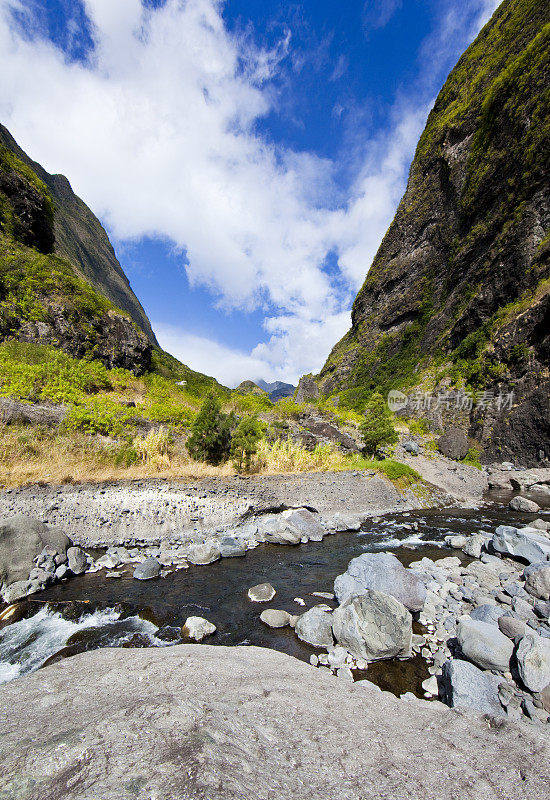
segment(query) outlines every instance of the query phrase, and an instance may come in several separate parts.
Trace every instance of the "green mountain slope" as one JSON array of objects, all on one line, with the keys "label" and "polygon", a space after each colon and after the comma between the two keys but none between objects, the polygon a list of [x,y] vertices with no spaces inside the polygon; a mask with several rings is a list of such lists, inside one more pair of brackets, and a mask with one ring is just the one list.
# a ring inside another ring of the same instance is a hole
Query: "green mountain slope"
[{"label": "green mountain slope", "polygon": [[158,344],[149,321],[138,299],[134,294],[117,258],[105,231],[99,221],[81,199],[74,194],[67,178],[62,175],[51,175],[35,162],[20,148],[6,128],[0,124],[0,144],[12,153],[40,179],[48,189],[55,208],[54,224],[53,228],[55,237],[54,252],[71,263],[82,277],[117,307],[127,313],[146,335],[152,344]]},{"label": "green mountain slope", "polygon": [[478,391],[514,393],[512,408],[481,415],[475,408],[466,423],[485,449],[487,459],[520,453],[533,463],[550,454],[550,301],[549,228],[550,212],[550,87],[550,44],[549,3],[538,0],[505,0],[450,74],[435,103],[417,147],[404,196],[353,305],[351,329],[334,348],[316,381],[323,395],[340,394],[340,402],[361,409],[371,390],[407,389],[417,386],[432,390],[443,383]]}]

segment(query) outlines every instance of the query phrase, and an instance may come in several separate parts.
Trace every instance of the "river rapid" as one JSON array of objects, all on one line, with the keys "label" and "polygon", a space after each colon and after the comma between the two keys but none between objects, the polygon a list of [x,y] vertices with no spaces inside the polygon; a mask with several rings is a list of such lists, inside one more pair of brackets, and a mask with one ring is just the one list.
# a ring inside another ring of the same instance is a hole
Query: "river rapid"
[{"label": "river rapid", "polygon": [[[260,545],[241,558],[223,559],[207,566],[192,566],[146,582],[132,579],[133,564],[124,568],[119,578],[106,578],[105,572],[85,574],[55,585],[19,604],[16,615],[0,625],[0,683],[6,682],[65,657],[100,647],[162,647],[183,642],[180,629],[189,615],[205,617],[216,625],[216,634],[205,641],[212,645],[253,645],[275,649],[305,661],[317,650],[301,642],[291,628],[271,629],[262,624],[258,616],[265,607],[280,608],[297,615],[325,600],[316,596],[313,592],[332,592],[335,577],[344,571],[351,559],[365,552],[393,552],[405,566],[425,556],[435,559],[452,553],[465,561],[470,560],[461,551],[451,550],[444,545],[445,535],[482,530],[492,532],[500,523],[526,525],[532,516],[512,512],[507,506],[507,495],[489,495],[489,503],[478,509],[449,508],[388,515],[365,522],[360,531],[335,534],[321,541],[295,546]],[[371,664],[366,673],[356,673],[356,679],[366,677],[384,689],[399,694],[409,690],[422,697],[421,681],[428,677],[427,665],[419,655],[407,661],[383,661]],[[252,603],[246,596],[250,586],[268,581],[278,592],[269,604]]]}]

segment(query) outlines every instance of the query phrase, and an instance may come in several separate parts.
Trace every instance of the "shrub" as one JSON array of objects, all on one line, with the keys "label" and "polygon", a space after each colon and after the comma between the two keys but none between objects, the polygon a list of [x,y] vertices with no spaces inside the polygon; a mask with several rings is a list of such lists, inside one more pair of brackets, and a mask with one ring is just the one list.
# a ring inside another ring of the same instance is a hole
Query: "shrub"
[{"label": "shrub", "polygon": [[231,439],[231,429],[233,422],[233,415],[226,415],[221,412],[220,402],[214,394],[210,394],[204,401],[193,423],[190,436],[187,442],[187,450],[193,459],[216,465],[226,460],[229,456]]},{"label": "shrub", "polygon": [[160,427],[157,431],[151,431],[144,437],[136,437],[133,441],[133,446],[140,460],[153,466],[157,469],[170,468],[169,447],[171,439],[169,433],[164,427]]},{"label": "shrub", "polygon": [[296,418],[305,412],[305,404],[296,403],[292,398],[282,398],[275,403],[273,407],[275,414],[284,419],[291,418]]},{"label": "shrub", "polygon": [[234,466],[238,472],[250,470],[252,459],[257,452],[258,444],[262,436],[262,429],[260,424],[256,418],[252,417],[245,417],[240,422],[232,435],[230,455]]},{"label": "shrub", "polygon": [[366,417],[360,426],[360,430],[363,441],[366,454],[373,456],[381,446],[395,444],[398,440],[398,435],[393,425],[391,413],[388,408],[383,398],[380,394],[375,392],[371,395],[366,407]]}]

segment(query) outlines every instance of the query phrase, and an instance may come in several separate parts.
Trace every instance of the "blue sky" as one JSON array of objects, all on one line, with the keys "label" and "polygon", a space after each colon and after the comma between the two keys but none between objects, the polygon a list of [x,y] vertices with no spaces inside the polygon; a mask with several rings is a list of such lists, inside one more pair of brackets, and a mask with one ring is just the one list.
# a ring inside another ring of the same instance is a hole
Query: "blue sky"
[{"label": "blue sky", "polygon": [[0,117],[25,150],[52,172],[63,172],[107,228],[123,266],[163,346],[186,363],[233,386],[245,378],[295,381],[303,372],[318,371],[332,347],[349,327],[349,309],[403,192],[412,155],[430,107],[448,72],[498,4],[493,0],[365,0],[288,2],[261,0],[0,0]]}]

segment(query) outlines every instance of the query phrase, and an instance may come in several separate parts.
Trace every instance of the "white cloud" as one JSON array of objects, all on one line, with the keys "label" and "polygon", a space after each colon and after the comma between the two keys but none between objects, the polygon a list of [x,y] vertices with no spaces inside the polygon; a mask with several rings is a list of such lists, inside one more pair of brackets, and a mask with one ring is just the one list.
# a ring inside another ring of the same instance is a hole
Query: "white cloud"
[{"label": "white cloud", "polygon": [[[250,376],[296,380],[300,372],[316,371],[348,325],[350,300],[363,280],[404,188],[408,165],[428,108],[408,102],[395,110],[393,126],[382,138],[368,142],[347,198],[335,209],[334,164],[315,155],[279,149],[256,134],[255,123],[272,109],[270,79],[292,44],[289,32],[273,51],[259,51],[248,38],[227,32],[222,16],[223,0],[168,0],[160,9],[145,9],[139,0],[83,0],[95,45],[87,63],[74,62],[39,33],[32,9],[24,0],[0,0],[0,116],[24,149],[50,171],[67,173],[76,191],[109,225],[115,237],[122,241],[150,235],[169,239],[187,255],[190,282],[209,286],[220,307],[245,309],[266,308],[266,341],[244,354],[182,331],[155,326],[162,344],[188,364],[232,384]],[[322,267],[328,252],[338,253],[340,274],[331,277]],[[12,10],[28,17],[25,34],[14,22]],[[376,6],[384,17],[399,3],[387,0]],[[468,0],[465,4],[487,12],[490,0]],[[447,14],[442,48],[456,26]]]}]

